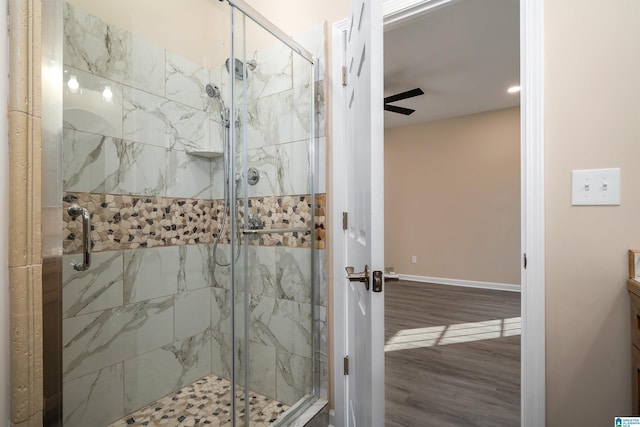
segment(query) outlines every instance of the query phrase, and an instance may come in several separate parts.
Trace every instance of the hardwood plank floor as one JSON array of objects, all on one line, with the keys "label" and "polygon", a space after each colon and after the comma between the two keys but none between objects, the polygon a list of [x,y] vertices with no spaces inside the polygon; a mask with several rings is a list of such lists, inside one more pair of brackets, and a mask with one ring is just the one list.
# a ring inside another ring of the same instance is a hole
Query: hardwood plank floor
[{"label": "hardwood plank floor", "polygon": [[423,427],[461,426],[514,427],[520,425],[520,336],[519,332],[520,300],[519,293],[400,281],[387,283],[385,291],[386,393],[386,426]]}]

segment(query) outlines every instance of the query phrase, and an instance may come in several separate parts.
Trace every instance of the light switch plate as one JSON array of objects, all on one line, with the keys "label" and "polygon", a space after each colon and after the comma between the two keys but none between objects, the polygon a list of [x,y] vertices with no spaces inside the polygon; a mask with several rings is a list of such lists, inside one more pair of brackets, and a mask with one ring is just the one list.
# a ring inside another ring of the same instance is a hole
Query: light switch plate
[{"label": "light switch plate", "polygon": [[607,169],[572,170],[572,205],[620,205],[620,168],[611,168]]}]

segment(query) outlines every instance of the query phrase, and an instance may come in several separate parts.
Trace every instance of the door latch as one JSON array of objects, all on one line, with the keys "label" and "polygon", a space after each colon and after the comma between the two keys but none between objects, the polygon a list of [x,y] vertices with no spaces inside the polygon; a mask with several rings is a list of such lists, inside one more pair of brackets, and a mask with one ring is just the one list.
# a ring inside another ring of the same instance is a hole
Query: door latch
[{"label": "door latch", "polygon": [[355,271],[354,267],[349,266],[345,267],[347,273],[347,277],[350,282],[363,282],[365,285],[365,290],[369,290],[370,285],[369,272],[368,265],[365,265],[363,272],[357,273],[353,272]]},{"label": "door latch", "polygon": [[373,274],[373,292],[382,292],[384,279],[383,281],[383,272],[381,271],[374,271]]}]

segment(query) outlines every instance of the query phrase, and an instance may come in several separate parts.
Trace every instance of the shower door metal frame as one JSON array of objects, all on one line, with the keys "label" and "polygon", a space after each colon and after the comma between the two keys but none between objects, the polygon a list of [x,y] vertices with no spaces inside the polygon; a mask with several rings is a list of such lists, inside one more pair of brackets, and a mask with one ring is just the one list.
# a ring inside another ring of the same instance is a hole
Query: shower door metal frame
[{"label": "shower door metal frame", "polygon": [[42,147],[42,246],[43,268],[42,272],[43,346],[43,421],[46,426],[62,426],[62,420],[62,242],[62,133],[63,111],[63,0],[42,1],[42,135],[41,139]]}]

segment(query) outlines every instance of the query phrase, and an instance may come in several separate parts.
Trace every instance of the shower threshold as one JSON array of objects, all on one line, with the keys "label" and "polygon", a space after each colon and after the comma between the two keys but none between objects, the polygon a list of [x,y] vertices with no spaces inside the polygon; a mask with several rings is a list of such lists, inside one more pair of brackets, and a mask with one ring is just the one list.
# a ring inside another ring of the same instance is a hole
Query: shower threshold
[{"label": "shower threshold", "polygon": [[[209,375],[138,410],[109,425],[108,427],[155,426],[207,426],[214,427],[231,425],[231,382],[213,375]],[[249,426],[267,426],[276,420],[291,407],[261,394],[249,392]],[[235,391],[238,400],[239,418],[244,418],[244,395],[242,391]],[[244,420],[238,420],[236,425],[241,426]]]}]

